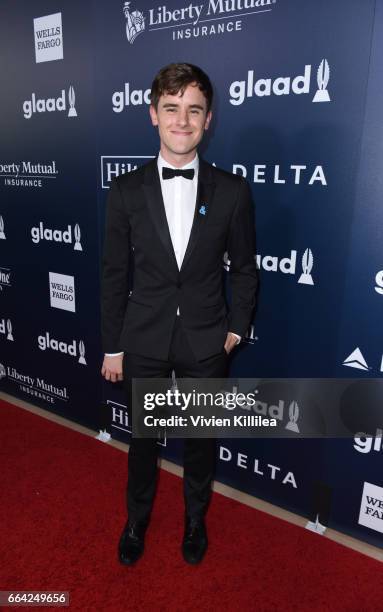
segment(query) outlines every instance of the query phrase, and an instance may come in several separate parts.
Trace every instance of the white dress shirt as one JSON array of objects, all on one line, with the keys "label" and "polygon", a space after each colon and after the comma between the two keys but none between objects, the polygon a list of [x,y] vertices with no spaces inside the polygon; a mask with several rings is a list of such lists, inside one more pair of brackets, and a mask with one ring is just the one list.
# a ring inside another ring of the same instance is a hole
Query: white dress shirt
[{"label": "white dress shirt", "polygon": [[[175,255],[179,269],[181,268],[183,259],[186,251],[192,227],[195,211],[198,182],[199,159],[197,153],[192,161],[181,167],[174,166],[167,162],[159,152],[157,163],[160,178],[161,188],[167,221]],[[194,169],[194,176],[192,180],[179,176],[169,179],[164,180],[162,177],[162,170],[163,166],[175,169]],[[124,353],[106,353],[106,355],[113,356],[120,355]],[[237,338],[237,345],[241,339],[240,335],[234,334]],[[178,306],[177,311],[177,315],[181,314]]]}]

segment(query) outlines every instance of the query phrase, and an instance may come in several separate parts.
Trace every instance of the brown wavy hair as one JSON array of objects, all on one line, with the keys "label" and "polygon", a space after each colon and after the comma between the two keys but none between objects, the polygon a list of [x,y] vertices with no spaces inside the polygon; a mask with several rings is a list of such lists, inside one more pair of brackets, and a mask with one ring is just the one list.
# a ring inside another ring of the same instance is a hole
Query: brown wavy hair
[{"label": "brown wavy hair", "polygon": [[207,102],[207,112],[211,109],[213,97],[213,90],[211,82],[206,73],[200,67],[187,63],[171,63],[160,70],[155,77],[152,84],[151,93],[151,104],[156,110],[160,97],[165,94],[176,95],[179,93],[182,95],[189,84],[196,84],[204,95]]}]

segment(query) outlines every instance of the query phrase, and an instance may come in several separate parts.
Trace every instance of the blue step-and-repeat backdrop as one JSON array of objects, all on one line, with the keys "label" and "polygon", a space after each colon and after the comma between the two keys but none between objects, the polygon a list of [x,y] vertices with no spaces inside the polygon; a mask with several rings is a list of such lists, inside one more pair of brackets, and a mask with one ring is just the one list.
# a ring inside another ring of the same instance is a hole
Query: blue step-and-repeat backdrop
[{"label": "blue step-and-repeat backdrop", "polygon": [[[100,374],[102,359],[100,336],[100,268],[106,200],[111,179],[148,161],[158,153],[158,136],[148,117],[149,91],[154,74],[168,62],[185,61],[199,65],[210,75],[215,87],[214,121],[201,149],[202,156],[219,167],[247,177],[254,194],[260,286],[258,312],[245,340],[232,357],[232,376],[376,378],[383,376],[383,205],[383,86],[382,75],[383,0],[203,0],[197,3],[171,0],[93,1],[31,0],[16,3],[6,0],[0,6],[1,91],[0,108],[0,389],[94,429],[106,429],[115,438],[129,443],[130,424],[122,384],[105,383]],[[297,434],[288,440],[221,440],[218,445],[218,480],[291,510],[383,548],[382,412],[374,437],[366,438],[359,432],[349,439],[306,440]],[[265,415],[277,413],[281,428],[289,421],[289,407],[281,396],[277,404],[258,407]],[[167,440],[162,456],[181,462],[181,441]]]}]

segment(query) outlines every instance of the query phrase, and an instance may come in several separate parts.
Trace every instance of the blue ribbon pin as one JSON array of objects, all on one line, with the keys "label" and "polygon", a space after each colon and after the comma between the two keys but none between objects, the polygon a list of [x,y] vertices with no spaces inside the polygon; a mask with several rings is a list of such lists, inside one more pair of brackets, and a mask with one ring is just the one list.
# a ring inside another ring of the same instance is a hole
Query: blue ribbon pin
[{"label": "blue ribbon pin", "polygon": [[207,211],[207,206],[205,205],[201,205],[201,206],[199,210],[199,214],[204,215],[206,215]]}]

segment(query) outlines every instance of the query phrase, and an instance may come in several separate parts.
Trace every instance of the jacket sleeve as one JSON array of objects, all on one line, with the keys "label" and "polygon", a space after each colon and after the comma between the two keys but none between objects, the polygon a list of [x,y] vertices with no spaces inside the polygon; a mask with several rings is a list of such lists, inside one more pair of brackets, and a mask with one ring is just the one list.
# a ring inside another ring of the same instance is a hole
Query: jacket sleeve
[{"label": "jacket sleeve", "polygon": [[122,329],[129,291],[128,276],[131,255],[130,228],[127,212],[123,210],[123,202],[121,192],[117,180],[113,179],[107,201],[104,242],[101,264],[101,329],[102,345],[104,353],[116,353],[120,351],[119,340]]},{"label": "jacket sleeve", "polygon": [[229,320],[229,330],[243,337],[248,329],[251,322],[256,301],[256,293],[258,282],[258,278],[255,260],[255,242],[254,209],[250,187],[246,180],[241,177],[236,205],[232,216],[227,244],[228,256],[230,263],[229,279],[231,291],[231,300]]}]

